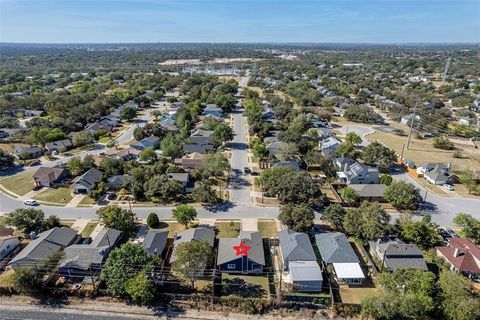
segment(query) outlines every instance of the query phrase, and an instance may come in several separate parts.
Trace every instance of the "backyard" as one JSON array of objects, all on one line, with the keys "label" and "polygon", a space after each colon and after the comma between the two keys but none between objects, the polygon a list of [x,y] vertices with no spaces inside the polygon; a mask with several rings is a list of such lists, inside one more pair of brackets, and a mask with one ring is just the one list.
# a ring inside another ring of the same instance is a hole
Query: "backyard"
[{"label": "backyard", "polygon": [[245,297],[254,297],[259,298],[263,296],[268,296],[269,292],[269,284],[268,277],[263,275],[259,276],[237,275],[232,275],[224,273],[222,275],[222,295],[235,295]]},{"label": "backyard", "polygon": [[19,174],[0,180],[0,185],[4,187],[7,190],[20,196],[24,195],[31,191],[34,186],[33,172],[29,172],[25,173]]}]

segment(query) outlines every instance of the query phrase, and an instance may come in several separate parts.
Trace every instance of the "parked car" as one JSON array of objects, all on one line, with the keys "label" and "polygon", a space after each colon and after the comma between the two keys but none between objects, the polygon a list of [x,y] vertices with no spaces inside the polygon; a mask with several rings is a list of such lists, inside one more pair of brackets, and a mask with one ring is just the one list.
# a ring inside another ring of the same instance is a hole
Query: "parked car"
[{"label": "parked car", "polygon": [[38,204],[38,202],[36,200],[32,199],[26,199],[28,200],[24,200],[23,202],[25,205],[32,206],[37,206]]},{"label": "parked car", "polygon": [[116,198],[116,193],[114,192],[109,192],[107,195],[108,200],[115,200]]},{"label": "parked car", "polygon": [[249,167],[245,167],[244,169],[244,173],[246,174],[250,174],[251,173],[251,169]]},{"label": "parked car", "polygon": [[447,190],[452,191],[454,190],[454,186],[450,184],[445,184],[443,185]]},{"label": "parked car", "polygon": [[43,188],[43,186],[39,185],[37,185],[32,188],[33,191],[37,191]]},{"label": "parked car", "polygon": [[41,164],[41,161],[39,160],[33,160],[35,161],[30,162],[28,166],[33,167],[31,166],[36,166]]}]

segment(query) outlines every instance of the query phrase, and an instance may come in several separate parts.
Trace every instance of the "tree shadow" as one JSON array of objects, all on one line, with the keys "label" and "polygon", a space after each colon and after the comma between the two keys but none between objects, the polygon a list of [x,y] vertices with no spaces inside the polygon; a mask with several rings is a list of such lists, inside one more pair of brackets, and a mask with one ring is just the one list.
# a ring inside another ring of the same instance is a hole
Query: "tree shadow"
[{"label": "tree shadow", "polygon": [[234,207],[235,207],[235,204],[229,201],[225,201],[217,204],[214,204],[204,205],[204,208],[208,211],[213,213],[220,212],[225,212]]},{"label": "tree shadow", "polygon": [[223,279],[223,290],[224,294],[229,295],[236,295],[242,297],[262,297],[266,292],[261,285],[257,284],[247,283],[244,279],[238,278],[231,279]]}]

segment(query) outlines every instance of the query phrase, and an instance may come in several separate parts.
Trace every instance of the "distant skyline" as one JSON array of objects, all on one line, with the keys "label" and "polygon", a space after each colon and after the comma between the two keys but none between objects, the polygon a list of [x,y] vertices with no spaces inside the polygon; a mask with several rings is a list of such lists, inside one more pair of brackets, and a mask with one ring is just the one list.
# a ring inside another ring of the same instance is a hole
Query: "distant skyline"
[{"label": "distant skyline", "polygon": [[375,1],[359,0],[218,0],[81,0],[0,0],[0,42],[40,43],[107,43],[172,42],[239,42],[350,43],[480,43],[480,0],[418,0],[414,1],[400,0],[379,0]]}]

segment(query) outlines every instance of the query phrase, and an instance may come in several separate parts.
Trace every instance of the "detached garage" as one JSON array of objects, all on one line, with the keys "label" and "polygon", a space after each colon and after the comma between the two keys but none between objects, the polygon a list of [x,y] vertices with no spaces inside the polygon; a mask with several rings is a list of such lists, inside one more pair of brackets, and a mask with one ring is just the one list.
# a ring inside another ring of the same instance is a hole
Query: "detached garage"
[{"label": "detached garage", "polygon": [[319,266],[316,261],[289,261],[289,278],[287,282],[293,284],[296,291],[303,292],[318,292],[322,290],[323,277]]}]

